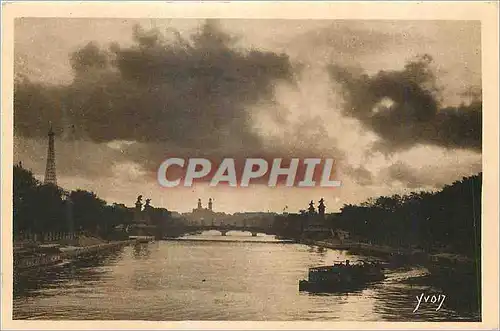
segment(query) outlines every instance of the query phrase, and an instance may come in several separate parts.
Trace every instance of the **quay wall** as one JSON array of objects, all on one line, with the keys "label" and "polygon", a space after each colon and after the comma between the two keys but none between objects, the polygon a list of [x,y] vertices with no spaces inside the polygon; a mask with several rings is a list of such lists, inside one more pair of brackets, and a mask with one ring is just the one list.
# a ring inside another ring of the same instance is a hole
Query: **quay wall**
[{"label": "quay wall", "polygon": [[50,267],[58,264],[66,260],[72,262],[92,256],[103,252],[107,252],[119,249],[123,247],[136,242],[135,240],[126,240],[122,241],[118,241],[98,244],[80,247],[72,247],[60,248],[58,252],[51,253],[47,254],[39,253],[33,256],[16,257],[14,253],[14,272]]},{"label": "quay wall", "polygon": [[317,240],[309,240],[305,239],[298,242],[308,245],[314,245],[336,250],[347,250],[349,251],[367,254],[386,255],[398,255],[409,256],[419,254],[423,254],[425,253],[421,250],[402,248],[395,248],[387,246],[383,246],[375,245],[359,242],[352,242],[348,241],[338,242],[333,242]]},{"label": "quay wall", "polygon": [[388,259],[390,264],[398,265],[411,264],[416,264],[424,266],[433,274],[441,273],[444,270],[452,270],[455,272],[463,271],[470,274],[475,266],[474,260],[466,257],[454,254],[446,254],[442,253],[430,254],[418,249],[396,248],[385,246],[371,245],[366,243],[348,242],[332,242],[316,240],[309,240],[307,239],[298,241],[303,244],[317,246],[335,250],[345,250],[352,253],[377,257]]},{"label": "quay wall", "polygon": [[61,254],[60,252],[62,258],[74,258],[83,257],[91,255],[105,251],[110,251],[121,248],[135,242],[135,240],[126,240],[122,241],[119,241],[86,246],[81,247],[61,248]]}]

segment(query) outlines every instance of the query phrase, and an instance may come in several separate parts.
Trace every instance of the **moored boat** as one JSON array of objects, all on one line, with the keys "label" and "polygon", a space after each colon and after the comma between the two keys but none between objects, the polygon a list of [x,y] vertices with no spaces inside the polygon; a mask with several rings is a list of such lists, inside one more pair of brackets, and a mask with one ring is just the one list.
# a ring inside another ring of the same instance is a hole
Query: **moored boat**
[{"label": "moored boat", "polygon": [[56,265],[60,263],[64,260],[60,252],[58,245],[41,245],[35,248],[18,250],[19,251],[14,252],[13,267],[16,273],[28,270],[41,269]]},{"label": "moored boat", "polygon": [[373,282],[380,281],[385,278],[382,267],[376,263],[363,262],[352,265],[348,259],[346,262],[336,263],[334,265],[314,267],[309,269],[308,280],[299,280],[299,291],[318,292],[339,292],[350,291],[362,288]]}]

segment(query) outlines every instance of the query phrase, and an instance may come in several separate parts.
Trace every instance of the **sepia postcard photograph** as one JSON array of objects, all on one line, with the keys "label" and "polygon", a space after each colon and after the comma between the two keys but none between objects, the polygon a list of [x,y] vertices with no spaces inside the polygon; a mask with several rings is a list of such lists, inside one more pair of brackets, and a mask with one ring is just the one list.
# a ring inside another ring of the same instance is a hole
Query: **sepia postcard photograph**
[{"label": "sepia postcard photograph", "polygon": [[11,3],[2,5],[2,326],[9,328],[157,328],[319,328],[391,327],[392,322],[406,322],[403,327],[498,327],[498,2],[362,3],[346,3],[193,3]]}]

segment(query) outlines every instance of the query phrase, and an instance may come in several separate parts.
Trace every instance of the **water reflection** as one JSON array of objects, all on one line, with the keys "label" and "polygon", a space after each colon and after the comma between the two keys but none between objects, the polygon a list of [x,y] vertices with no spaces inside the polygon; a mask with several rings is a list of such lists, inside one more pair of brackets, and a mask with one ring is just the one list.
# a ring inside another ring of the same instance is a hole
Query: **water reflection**
[{"label": "water reflection", "polygon": [[38,270],[31,270],[16,274],[14,278],[13,291],[14,298],[30,295],[32,297],[43,295],[50,295],[50,289],[56,289],[65,284],[77,280],[82,283],[88,283],[97,281],[111,271],[110,268],[102,267],[111,265],[120,259],[123,253],[122,251],[118,250],[109,253],[70,263],[63,263],[57,266],[50,268]]},{"label": "water reflection", "polygon": [[133,249],[134,257],[137,259],[147,259],[150,255],[151,254],[150,249],[150,245],[147,243],[136,243],[135,245],[134,243]]},{"label": "water reflection", "polygon": [[298,291],[298,280],[307,278],[308,268],[319,265],[331,264],[335,261],[349,259],[353,261],[365,259],[360,256],[351,256],[346,253],[302,245],[281,243],[274,238],[261,238],[263,242],[251,242],[254,237],[232,234],[232,241],[192,241],[188,240],[168,241],[134,245],[105,257],[68,266],[26,279],[17,278],[16,295],[14,302],[14,318],[71,319],[186,320],[329,320],[351,321],[410,320],[415,321],[473,319],[472,314],[464,312],[459,313],[445,305],[438,313],[430,306],[424,307],[416,314],[411,313],[415,306],[415,296],[424,291],[436,291],[431,286],[405,284],[406,279],[423,277],[426,271],[419,269],[402,269],[390,270],[388,277],[382,282],[350,293],[314,294]]},{"label": "water reflection", "polygon": [[323,247],[322,248],[321,246],[317,248],[317,253],[321,254],[325,254],[327,250]]},{"label": "water reflection", "polygon": [[252,236],[252,233],[247,231],[231,231],[227,232],[225,236],[222,236],[221,232],[214,230],[209,230],[198,233],[192,234],[188,234],[182,237],[178,238],[178,240],[193,241],[210,241],[233,242],[240,242],[244,241],[253,242],[280,243],[288,242],[288,240],[283,240],[277,239],[275,235],[267,235],[262,233],[258,233],[257,236]]}]

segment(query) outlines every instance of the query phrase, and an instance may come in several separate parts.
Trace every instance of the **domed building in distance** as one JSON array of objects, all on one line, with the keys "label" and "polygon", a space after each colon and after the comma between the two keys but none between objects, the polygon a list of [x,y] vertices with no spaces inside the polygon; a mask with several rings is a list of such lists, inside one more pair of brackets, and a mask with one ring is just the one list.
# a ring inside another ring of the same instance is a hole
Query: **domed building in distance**
[{"label": "domed building in distance", "polygon": [[183,216],[187,219],[190,224],[195,225],[219,225],[224,224],[224,220],[228,215],[224,213],[218,213],[214,212],[213,207],[214,206],[212,197],[208,199],[208,208],[204,208],[202,204],[202,200],[198,199],[197,207],[193,209],[192,208],[192,212],[183,214]]}]

